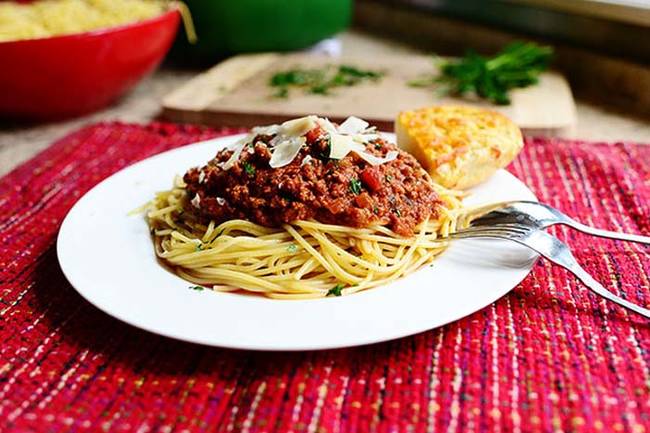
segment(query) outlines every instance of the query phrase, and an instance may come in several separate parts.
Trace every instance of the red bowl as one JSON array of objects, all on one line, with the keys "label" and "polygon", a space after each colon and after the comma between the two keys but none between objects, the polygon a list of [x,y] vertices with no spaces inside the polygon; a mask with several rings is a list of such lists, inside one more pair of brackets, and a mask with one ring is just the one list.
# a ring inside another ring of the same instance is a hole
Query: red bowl
[{"label": "red bowl", "polygon": [[169,50],[176,34],[180,17],[178,11],[171,10],[156,17],[140,22],[83,33],[36,39],[0,42],[0,116],[5,117],[42,120],[68,117],[86,113],[107,105],[129,90],[141,79],[156,68]]}]

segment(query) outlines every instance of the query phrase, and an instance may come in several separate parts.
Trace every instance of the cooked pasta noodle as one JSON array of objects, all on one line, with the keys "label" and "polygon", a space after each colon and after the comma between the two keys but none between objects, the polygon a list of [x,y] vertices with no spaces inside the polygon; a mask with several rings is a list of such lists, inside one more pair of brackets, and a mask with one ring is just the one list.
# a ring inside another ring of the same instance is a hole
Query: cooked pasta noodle
[{"label": "cooked pasta noodle", "polygon": [[421,222],[412,238],[401,237],[386,227],[377,225],[366,228],[355,228],[312,221],[299,221],[276,228],[265,227],[242,219],[229,220],[218,225],[213,222],[206,223],[188,210],[188,196],[183,180],[178,177],[172,190],[158,193],[153,201],[146,206],[146,216],[154,241],[157,256],[183,278],[194,283],[221,291],[243,290],[262,294],[274,298],[294,299],[323,297],[329,294],[346,295],[390,282],[414,271],[429,263],[446,248],[446,243],[439,238],[455,230],[460,208],[460,193],[436,187],[443,204],[440,208],[438,219]]},{"label": "cooked pasta noodle", "polygon": [[98,29],[111,27],[151,18],[160,14],[169,8],[170,3],[158,0],[41,0],[32,3],[0,2],[0,41],[7,41],[38,38],[77,33]]}]

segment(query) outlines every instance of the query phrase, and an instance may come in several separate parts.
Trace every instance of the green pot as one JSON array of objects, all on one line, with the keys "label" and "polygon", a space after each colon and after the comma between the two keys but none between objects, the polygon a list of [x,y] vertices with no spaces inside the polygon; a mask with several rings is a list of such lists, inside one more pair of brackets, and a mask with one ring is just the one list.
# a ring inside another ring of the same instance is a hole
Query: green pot
[{"label": "green pot", "polygon": [[199,40],[196,44],[189,44],[184,32],[180,30],[171,55],[175,60],[183,62],[209,62],[233,54],[250,52],[295,50],[307,47],[346,28],[349,24],[351,16],[352,0],[184,0],[190,10]]}]

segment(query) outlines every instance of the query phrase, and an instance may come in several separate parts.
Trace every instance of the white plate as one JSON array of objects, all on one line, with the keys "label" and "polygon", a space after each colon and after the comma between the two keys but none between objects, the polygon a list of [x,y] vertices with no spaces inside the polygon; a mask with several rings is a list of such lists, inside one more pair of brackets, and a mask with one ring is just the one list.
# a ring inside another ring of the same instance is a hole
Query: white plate
[{"label": "white plate", "polygon": [[[190,284],[163,268],[156,260],[147,226],[142,216],[128,216],[129,212],[150,200],[155,192],[170,188],[174,174],[182,174],[187,168],[205,163],[223,146],[241,137],[232,136],[186,146],[160,154],[126,168],[100,183],[77,202],[64,220],[58,237],[57,252],[62,270],[72,285],[84,298],[103,311],[129,324],[159,334],[187,341],[222,347],[262,350],[301,350],[336,348],[379,342],[414,334],[446,324],[482,309],[508,292],[528,274],[536,257],[523,247],[504,242],[486,240],[456,241],[434,264],[394,283],[349,296],[297,301],[276,300],[238,294],[190,290]],[[474,189],[465,203],[475,204],[514,199],[536,199],[531,191],[507,171],[499,171],[486,183]]]}]

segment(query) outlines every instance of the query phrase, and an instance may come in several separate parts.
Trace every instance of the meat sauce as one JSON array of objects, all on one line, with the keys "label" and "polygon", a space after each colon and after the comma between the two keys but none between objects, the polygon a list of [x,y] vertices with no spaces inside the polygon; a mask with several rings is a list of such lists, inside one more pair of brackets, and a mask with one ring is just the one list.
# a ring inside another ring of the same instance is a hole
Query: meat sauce
[{"label": "meat sauce", "polygon": [[290,164],[277,168],[270,168],[271,149],[268,144],[273,137],[269,135],[258,135],[246,147],[235,164],[227,170],[219,167],[232,156],[232,150],[222,150],[204,167],[190,169],[184,176],[193,212],[218,223],[233,219],[245,219],[264,226],[275,227],[295,221],[313,219],[320,222],[359,228],[376,224],[385,226],[402,236],[412,236],[416,226],[427,218],[436,218],[441,202],[429,177],[414,157],[382,139],[376,139],[366,144],[366,152],[383,158],[388,151],[395,150],[399,152],[395,160],[374,166],[352,152],[340,160],[329,159],[329,140],[327,135],[317,126],[305,135],[306,143]]}]

